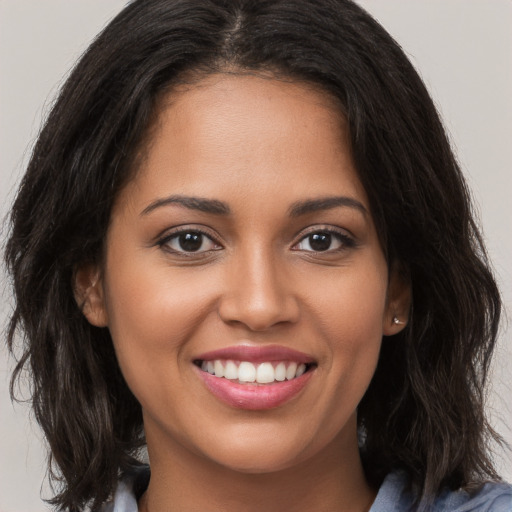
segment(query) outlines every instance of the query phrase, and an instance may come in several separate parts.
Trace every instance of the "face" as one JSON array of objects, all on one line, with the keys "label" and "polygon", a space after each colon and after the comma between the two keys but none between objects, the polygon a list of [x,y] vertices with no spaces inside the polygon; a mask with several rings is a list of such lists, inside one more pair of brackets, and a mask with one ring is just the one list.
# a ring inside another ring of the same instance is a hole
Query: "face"
[{"label": "face", "polygon": [[84,269],[77,279],[86,300],[85,314],[93,324],[108,326],[125,379],[142,406],[150,456],[167,450],[215,462],[229,468],[247,472],[265,472],[287,468],[331,451],[343,449],[348,458],[357,453],[356,409],[374,373],[383,335],[395,334],[400,328],[391,319],[405,310],[402,287],[390,276],[370,212],[369,202],[353,164],[345,123],[329,96],[306,85],[252,76],[213,75],[186,89],[175,91],[164,101],[143,162],[134,179],[123,189],[114,206],[106,243],[106,257],[101,269]]}]

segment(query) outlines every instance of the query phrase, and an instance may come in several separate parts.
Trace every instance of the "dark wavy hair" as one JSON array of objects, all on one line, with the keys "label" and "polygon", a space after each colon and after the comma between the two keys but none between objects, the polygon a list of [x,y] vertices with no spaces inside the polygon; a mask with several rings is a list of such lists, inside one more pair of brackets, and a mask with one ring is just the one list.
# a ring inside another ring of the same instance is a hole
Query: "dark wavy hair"
[{"label": "dark wavy hair", "polygon": [[26,367],[31,377],[33,409],[49,443],[51,476],[60,486],[52,502],[63,510],[78,511],[90,504],[94,510],[111,495],[120,473],[137,464],[136,455],[144,443],[141,409],[120,373],[108,329],[94,328],[85,319],[73,295],[74,272],[80,265],[100,261],[113,202],[120,190],[137,170],[137,157],[148,139],[160,97],[192,74],[199,78],[215,72],[260,72],[312,84],[337,98],[349,126],[354,161],[371,204],[372,212],[389,265],[399,265],[412,286],[412,307],[407,328],[392,338],[384,338],[377,370],[358,410],[364,466],[368,480],[377,486],[388,472],[401,467],[409,473],[423,509],[442,486],[471,488],[486,479],[498,479],[487,451],[489,442],[498,438],[486,420],[483,403],[487,373],[497,333],[500,310],[500,298],[472,212],[467,188],[440,120],[424,84],[396,42],[368,13],[348,0],[134,0],[93,41],[62,88],[40,134],[13,207],[5,259],[12,276],[16,305],[9,324],[8,345],[19,356],[10,391]]}]

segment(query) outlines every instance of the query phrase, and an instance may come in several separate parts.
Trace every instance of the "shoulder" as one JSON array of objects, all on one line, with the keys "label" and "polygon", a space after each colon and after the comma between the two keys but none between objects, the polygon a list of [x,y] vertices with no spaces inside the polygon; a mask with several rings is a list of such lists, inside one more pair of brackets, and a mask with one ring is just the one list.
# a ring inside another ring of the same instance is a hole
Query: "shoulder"
[{"label": "shoulder", "polygon": [[512,512],[512,486],[506,483],[490,482],[483,485],[476,493],[469,494],[465,491],[447,491],[441,494],[436,502],[437,510],[444,512],[452,511],[455,512]]},{"label": "shoulder", "polygon": [[[445,490],[438,495],[431,508],[432,512],[512,512],[512,486],[505,483],[494,482],[485,484],[477,491],[470,494],[464,490],[455,491]],[[398,512],[413,512],[415,497],[409,486],[409,480],[405,472],[394,472],[387,476],[380,489],[370,512],[385,512],[391,510]]]},{"label": "shoulder", "polygon": [[[470,494],[465,491],[443,491],[436,499],[432,507],[432,512],[512,512],[512,485],[504,483],[487,483],[474,493]],[[388,512],[392,510],[396,512],[411,512],[415,509],[414,504],[414,495],[410,490],[408,476],[403,472],[395,472],[388,475],[381,486],[375,501],[369,512]],[[149,468],[143,467],[123,477],[118,486],[112,501],[102,507],[101,512],[138,512],[137,500],[144,491],[149,480]]]}]

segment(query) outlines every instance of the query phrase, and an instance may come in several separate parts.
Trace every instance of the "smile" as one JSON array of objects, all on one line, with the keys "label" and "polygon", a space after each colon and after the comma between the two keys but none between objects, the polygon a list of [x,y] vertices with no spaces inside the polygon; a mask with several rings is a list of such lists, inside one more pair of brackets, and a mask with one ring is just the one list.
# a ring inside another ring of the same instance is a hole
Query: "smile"
[{"label": "smile", "polygon": [[237,346],[221,349],[203,354],[194,359],[194,366],[200,378],[204,383],[206,387],[217,399],[231,407],[249,410],[260,410],[271,409],[285,404],[300,394],[314,374],[317,364],[310,356],[292,349],[279,346],[255,346],[242,344]]},{"label": "smile", "polygon": [[201,368],[203,372],[207,372],[212,375],[219,378],[224,378],[240,384],[270,384],[277,382],[289,381],[301,376],[313,366],[311,363],[300,363],[289,361],[253,363],[249,361],[239,361],[216,359],[215,360],[203,361],[197,363]]}]

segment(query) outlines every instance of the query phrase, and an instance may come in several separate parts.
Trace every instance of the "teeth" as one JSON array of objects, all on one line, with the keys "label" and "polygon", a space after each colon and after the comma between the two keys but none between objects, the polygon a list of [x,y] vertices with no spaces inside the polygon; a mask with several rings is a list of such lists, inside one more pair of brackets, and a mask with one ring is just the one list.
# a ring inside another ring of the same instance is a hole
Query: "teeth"
[{"label": "teeth", "polygon": [[256,365],[250,362],[245,361],[237,362],[230,360],[215,360],[213,361],[203,361],[201,364],[201,369],[217,377],[222,377],[242,383],[249,383],[268,384],[276,381],[280,382],[293,379],[299,377],[304,374],[307,368],[306,364],[293,362],[278,362],[280,363],[264,362]]},{"label": "teeth", "polygon": [[286,379],[289,380],[293,379],[295,376],[297,368],[297,364],[295,363],[291,363],[286,370]]},{"label": "teeth", "polygon": [[269,383],[275,381],[275,374],[274,369],[271,363],[263,363],[258,366],[256,374],[256,381],[259,383]]},{"label": "teeth", "polygon": [[214,363],[214,369],[215,375],[219,377],[223,377],[224,375],[224,368],[220,360],[215,360]]},{"label": "teeth", "polygon": [[241,362],[238,369],[238,377],[240,382],[254,382],[256,379],[256,368],[252,363],[248,362]]},{"label": "teeth", "polygon": [[275,373],[275,380],[280,381],[284,381],[286,378],[286,368],[285,364],[281,362],[276,367],[274,371]]},{"label": "teeth", "polygon": [[227,379],[232,379],[230,380],[238,379],[238,368],[234,362],[232,361],[227,361],[224,371],[224,377]]}]

